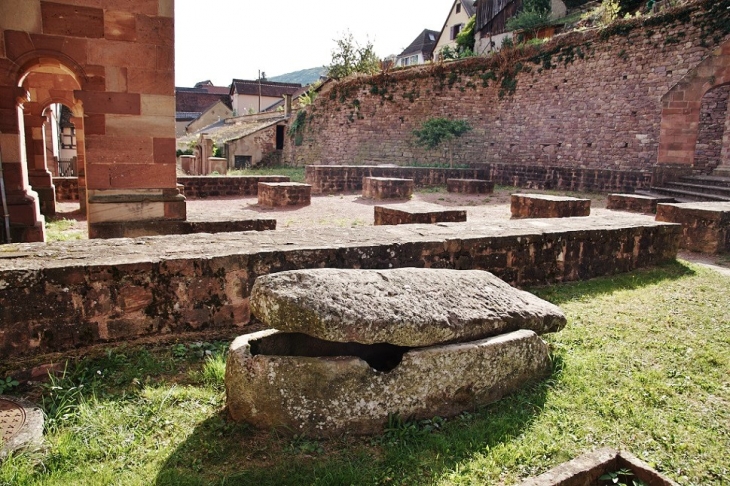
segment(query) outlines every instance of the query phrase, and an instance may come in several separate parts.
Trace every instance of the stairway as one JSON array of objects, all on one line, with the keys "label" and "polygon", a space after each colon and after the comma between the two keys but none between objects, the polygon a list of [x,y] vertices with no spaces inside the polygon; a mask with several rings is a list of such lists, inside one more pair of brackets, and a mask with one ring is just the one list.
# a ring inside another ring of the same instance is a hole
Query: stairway
[{"label": "stairway", "polygon": [[[696,175],[681,177],[678,181],[672,182],[668,182],[661,186],[652,186],[649,191],[642,194],[651,195],[660,195],[666,197],[673,197],[679,202],[704,201],[715,201],[730,202],[730,173],[716,171],[711,175]],[[643,192],[637,191],[640,195]]]}]

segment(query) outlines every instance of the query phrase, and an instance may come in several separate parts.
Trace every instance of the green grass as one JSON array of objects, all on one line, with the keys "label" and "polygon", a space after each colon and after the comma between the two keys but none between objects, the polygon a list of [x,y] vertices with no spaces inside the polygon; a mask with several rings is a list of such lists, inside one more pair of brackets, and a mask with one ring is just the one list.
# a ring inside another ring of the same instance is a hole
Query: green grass
[{"label": "green grass", "polygon": [[274,175],[289,176],[291,181],[303,183],[305,180],[305,167],[295,167],[281,166],[279,167],[274,167],[255,169],[247,169],[230,171],[227,175],[238,176],[253,176]]},{"label": "green grass", "polygon": [[47,220],[45,225],[46,231],[46,237],[47,241],[60,241],[79,240],[85,238],[84,232],[80,231],[69,231],[75,223],[75,221],[63,218],[61,219],[53,219]]},{"label": "green grass", "polygon": [[696,266],[676,262],[659,268],[585,282],[533,289],[535,293],[561,306],[569,319],[565,330],[545,337],[552,349],[553,371],[550,377],[483,409],[468,411],[457,417],[414,422],[392,419],[384,433],[374,437],[342,437],[328,441],[286,436],[274,431],[257,431],[227,420],[222,382],[224,343],[172,345],[151,349],[110,349],[105,355],[70,364],[66,376],[36,392],[50,417],[45,451],[17,454],[0,466],[0,484],[16,484],[297,485],[387,484],[418,485],[512,484],[591,450],[608,445],[629,451],[683,485],[729,484],[730,480],[730,376],[730,278]]}]

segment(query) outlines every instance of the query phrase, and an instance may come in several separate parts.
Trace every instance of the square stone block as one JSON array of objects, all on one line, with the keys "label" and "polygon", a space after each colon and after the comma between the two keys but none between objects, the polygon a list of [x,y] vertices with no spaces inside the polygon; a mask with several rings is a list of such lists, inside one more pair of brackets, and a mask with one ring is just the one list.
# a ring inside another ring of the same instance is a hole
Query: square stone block
[{"label": "square stone block", "polygon": [[408,199],[412,197],[415,184],[412,179],[391,178],[377,177],[364,177],[363,182],[362,197],[368,199]]},{"label": "square stone block", "polygon": [[563,196],[556,196],[540,194],[513,194],[511,197],[511,213],[513,219],[528,218],[554,218],[586,216],[590,216],[590,199],[581,199]]},{"label": "square stone block", "polygon": [[492,181],[476,179],[447,179],[447,191],[451,193],[480,194],[489,194],[493,193],[494,187],[494,182]]},{"label": "square stone block", "polygon": [[730,251],[730,202],[699,202],[695,203],[675,203],[657,204],[656,221],[682,224],[682,236],[680,240],[680,248],[705,253],[720,253]]},{"label": "square stone block", "polygon": [[302,206],[311,204],[311,186],[307,184],[296,183],[292,182],[282,182],[278,183],[270,182],[258,182],[258,205],[273,207],[290,206]]},{"label": "square stone block", "polygon": [[635,194],[609,194],[607,201],[607,209],[641,213],[656,213],[657,203],[672,203],[676,202],[674,198],[668,197],[658,197]]},{"label": "square stone block", "polygon": [[422,203],[405,203],[407,204],[374,207],[374,225],[388,225],[411,224],[432,224],[446,222],[465,222],[467,218],[465,210],[448,209],[438,205]]}]

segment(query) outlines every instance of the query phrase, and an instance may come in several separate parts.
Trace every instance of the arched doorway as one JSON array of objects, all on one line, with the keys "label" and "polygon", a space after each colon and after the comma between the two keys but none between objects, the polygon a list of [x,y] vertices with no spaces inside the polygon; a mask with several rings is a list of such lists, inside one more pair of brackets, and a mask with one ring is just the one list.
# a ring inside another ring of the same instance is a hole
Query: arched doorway
[{"label": "arched doorway", "polygon": [[[707,129],[712,123],[706,120],[704,126],[701,117],[703,113],[703,101],[705,108],[704,113],[709,113],[709,106],[713,100],[719,100],[726,85],[730,84],[730,41],[726,41],[716,49],[702,62],[692,70],[662,98],[662,112],[658,158],[658,164],[673,165],[696,169],[704,167],[711,168],[705,159],[698,159],[698,140],[704,146],[709,138],[716,139],[717,133],[713,134]],[[713,175],[730,176],[730,131],[723,129],[722,141],[720,145],[720,158],[718,164],[712,170]]]},{"label": "arched doorway", "polygon": [[[728,141],[725,137],[725,133],[728,132],[728,103],[730,99],[730,84],[710,89],[702,98],[696,147],[694,167],[704,172],[712,172],[717,166],[728,165],[727,157],[729,154],[726,145]],[[725,157],[725,162],[723,165],[723,157]]]}]

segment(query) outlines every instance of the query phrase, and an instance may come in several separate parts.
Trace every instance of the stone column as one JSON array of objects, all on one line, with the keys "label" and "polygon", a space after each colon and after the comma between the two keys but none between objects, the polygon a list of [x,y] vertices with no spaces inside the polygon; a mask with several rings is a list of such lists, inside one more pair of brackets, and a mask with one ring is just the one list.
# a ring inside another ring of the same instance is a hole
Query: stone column
[{"label": "stone column", "polygon": [[724,177],[730,177],[730,116],[728,116],[729,110],[726,113],[726,117],[724,127],[724,131],[722,141],[722,145],[719,166],[713,171],[713,175]]},{"label": "stone column", "polygon": [[40,212],[45,216],[52,216],[56,214],[55,197],[55,189],[53,185],[52,176],[46,166],[45,143],[45,136],[43,132],[44,118],[42,114],[42,107],[37,103],[31,102],[25,104],[24,113],[24,122],[29,184],[38,195],[40,204]]}]

